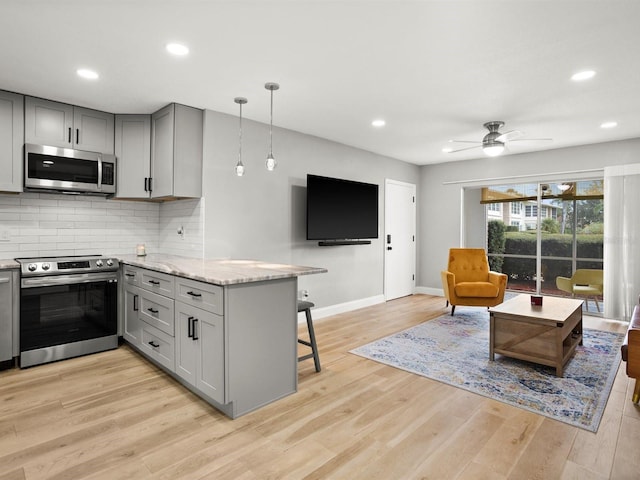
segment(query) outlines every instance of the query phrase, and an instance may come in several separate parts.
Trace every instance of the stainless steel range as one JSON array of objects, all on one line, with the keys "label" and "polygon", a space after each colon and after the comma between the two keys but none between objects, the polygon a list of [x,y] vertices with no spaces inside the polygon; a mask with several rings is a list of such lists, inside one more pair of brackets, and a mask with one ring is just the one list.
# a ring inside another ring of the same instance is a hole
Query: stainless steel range
[{"label": "stainless steel range", "polygon": [[115,348],[118,344],[117,333],[117,282],[119,263],[116,259],[106,258],[99,255],[84,256],[33,258],[15,258],[21,265],[20,314],[20,367],[26,367]]}]

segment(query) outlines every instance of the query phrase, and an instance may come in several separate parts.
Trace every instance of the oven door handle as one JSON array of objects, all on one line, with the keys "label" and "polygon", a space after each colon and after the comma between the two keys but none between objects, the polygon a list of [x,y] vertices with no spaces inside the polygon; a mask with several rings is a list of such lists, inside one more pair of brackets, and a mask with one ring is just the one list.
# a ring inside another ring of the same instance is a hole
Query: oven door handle
[{"label": "oven door handle", "polygon": [[117,272],[106,272],[104,273],[57,275],[52,276],[24,278],[21,279],[21,288],[30,288],[54,286],[98,282],[104,281],[111,282],[117,282]]}]

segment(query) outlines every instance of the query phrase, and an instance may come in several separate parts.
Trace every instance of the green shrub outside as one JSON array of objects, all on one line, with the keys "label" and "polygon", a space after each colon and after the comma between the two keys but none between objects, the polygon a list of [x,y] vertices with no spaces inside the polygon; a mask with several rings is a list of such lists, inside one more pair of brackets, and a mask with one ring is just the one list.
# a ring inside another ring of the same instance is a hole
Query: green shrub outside
[{"label": "green shrub outside", "polygon": [[[554,282],[557,276],[571,277],[572,273],[571,260],[554,260],[545,262],[544,258],[549,256],[556,257],[572,257],[572,234],[556,234],[543,232],[542,236],[543,268],[542,274],[545,280]],[[504,253],[536,256],[537,235],[533,232],[505,233],[505,248]],[[535,259],[511,258],[505,256],[501,271],[508,274],[512,279],[525,280],[535,280],[536,266]],[[603,259],[603,234],[582,234],[577,237],[577,257],[584,258]],[[580,262],[579,268],[602,268],[602,262]]]},{"label": "green shrub outside", "polygon": [[[504,222],[497,220],[492,220],[488,222],[488,251],[491,253],[500,254],[504,253],[505,247],[505,230],[506,230]],[[494,257],[490,256],[488,259],[490,270],[497,272],[502,272],[503,261],[504,257]]]}]

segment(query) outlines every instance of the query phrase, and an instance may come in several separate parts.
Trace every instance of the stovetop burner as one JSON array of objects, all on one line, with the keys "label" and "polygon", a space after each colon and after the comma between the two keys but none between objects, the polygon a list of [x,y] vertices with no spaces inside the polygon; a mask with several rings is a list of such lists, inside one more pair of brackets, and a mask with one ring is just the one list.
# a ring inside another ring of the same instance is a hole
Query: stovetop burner
[{"label": "stovetop burner", "polygon": [[96,254],[94,255],[64,256],[52,257],[32,257],[14,258],[21,265],[21,274],[23,277],[34,276],[57,275],[79,273],[89,273],[101,271],[117,271],[119,266],[117,259],[105,258],[102,255]]}]

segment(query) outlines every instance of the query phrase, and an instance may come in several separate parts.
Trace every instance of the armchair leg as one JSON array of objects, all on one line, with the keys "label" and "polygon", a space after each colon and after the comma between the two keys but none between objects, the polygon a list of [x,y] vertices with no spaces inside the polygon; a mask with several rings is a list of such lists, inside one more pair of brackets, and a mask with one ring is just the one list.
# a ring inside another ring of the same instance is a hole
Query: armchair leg
[{"label": "armchair leg", "polygon": [[449,306],[449,302],[447,299],[445,307],[448,307]]},{"label": "armchair leg", "polygon": [[635,384],[632,400],[634,404],[638,404],[640,400],[640,379],[636,379]]},{"label": "armchair leg", "polygon": [[597,296],[594,296],[594,301],[596,305],[597,311],[600,312],[600,309],[599,304],[597,298]]},{"label": "armchair leg", "polygon": [[451,314],[452,317],[454,314],[455,309],[455,305],[452,305]]}]

